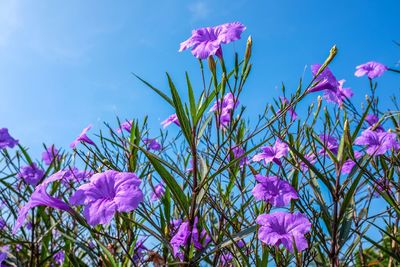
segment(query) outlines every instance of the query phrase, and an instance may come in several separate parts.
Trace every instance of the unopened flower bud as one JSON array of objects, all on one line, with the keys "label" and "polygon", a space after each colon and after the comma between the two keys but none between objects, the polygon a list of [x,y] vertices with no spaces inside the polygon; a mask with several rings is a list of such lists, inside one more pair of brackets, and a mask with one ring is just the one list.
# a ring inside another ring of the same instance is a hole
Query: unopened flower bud
[{"label": "unopened flower bud", "polygon": [[252,49],[252,38],[250,35],[247,40],[247,43],[245,53],[245,61],[249,61],[250,57],[251,57]]},{"label": "unopened flower bud", "polygon": [[211,55],[209,58],[208,56],[208,62],[209,68],[215,77],[216,69],[216,64],[214,59]]}]

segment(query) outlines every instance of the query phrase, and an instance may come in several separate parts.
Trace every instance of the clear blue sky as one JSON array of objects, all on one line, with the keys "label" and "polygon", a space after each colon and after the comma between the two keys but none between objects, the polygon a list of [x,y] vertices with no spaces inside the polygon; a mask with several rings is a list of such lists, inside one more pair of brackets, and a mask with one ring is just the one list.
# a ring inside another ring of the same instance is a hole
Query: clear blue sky
[{"label": "clear blue sky", "polygon": [[[198,63],[189,52],[177,53],[179,43],[189,37],[192,29],[200,27],[235,21],[243,22],[248,27],[243,36],[253,35],[254,44],[253,72],[241,102],[245,105],[252,103],[248,108],[250,116],[255,116],[273,96],[278,96],[281,82],[285,82],[289,91],[293,91],[306,66],[320,62],[325,58],[333,44],[337,44],[340,52],[332,67],[337,78],[347,80],[346,85],[353,88],[356,95],[354,99],[356,106],[361,102],[368,91],[366,79],[356,79],[353,75],[355,66],[370,60],[380,61],[394,68],[400,58],[400,48],[391,41],[400,39],[399,1],[296,1],[292,0],[266,1],[225,0],[175,1],[19,1],[5,0],[0,2],[0,127],[7,127],[13,136],[26,146],[30,147],[38,158],[42,142],[66,148],[87,124],[93,123],[95,133],[102,125],[103,121],[114,122],[117,115],[122,118],[142,117],[148,113],[152,127],[158,127],[160,121],[173,112],[164,102],[131,75],[133,71],[162,89],[167,89],[164,72],[169,71],[183,89],[184,70],[188,70],[191,76],[198,77]],[[399,94],[399,76],[389,73],[379,79],[382,101],[388,101],[390,94]],[[229,57],[233,51],[243,52],[245,40],[224,47],[224,54]],[[308,68],[304,75],[308,81],[310,77]]]}]

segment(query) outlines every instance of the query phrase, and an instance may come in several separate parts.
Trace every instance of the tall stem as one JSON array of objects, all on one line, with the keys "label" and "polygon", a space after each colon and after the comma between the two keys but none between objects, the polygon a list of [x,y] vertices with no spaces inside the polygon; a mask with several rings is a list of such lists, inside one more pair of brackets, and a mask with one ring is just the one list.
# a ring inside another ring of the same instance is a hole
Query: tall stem
[{"label": "tall stem", "polygon": [[191,151],[193,163],[193,171],[192,196],[190,209],[189,216],[189,230],[190,230],[185,250],[184,261],[188,264],[186,265],[190,265],[188,262],[189,258],[190,246],[191,244],[193,228],[195,219],[196,211],[196,201],[198,192],[197,183],[198,178],[197,159],[196,135],[196,126],[193,126],[192,131],[192,136]]},{"label": "tall stem", "polygon": [[339,203],[340,193],[340,176],[338,170],[337,172],[335,184],[335,189],[333,193],[333,198],[334,204],[333,211],[332,232],[332,243],[330,253],[330,257],[331,267],[339,267],[339,249],[337,237],[338,233],[338,223],[339,225],[338,216]]}]

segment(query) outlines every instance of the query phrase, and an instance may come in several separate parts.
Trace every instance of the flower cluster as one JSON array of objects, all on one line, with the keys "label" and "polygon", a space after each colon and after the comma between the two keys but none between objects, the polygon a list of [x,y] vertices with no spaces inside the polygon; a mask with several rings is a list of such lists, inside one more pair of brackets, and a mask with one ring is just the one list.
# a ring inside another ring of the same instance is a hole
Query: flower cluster
[{"label": "flower cluster", "polygon": [[[161,122],[162,129],[174,124],[184,129],[184,137],[179,131],[175,140],[168,143],[168,134],[163,129],[158,136],[151,135],[147,122],[141,127],[131,119],[120,124],[116,134],[111,130],[111,140],[100,134],[101,142],[96,144],[88,135],[90,124],[70,144],[70,152],[51,145],[42,153],[42,161],[32,161],[23,147],[16,153],[17,163],[12,165],[12,173],[4,180],[5,190],[29,192],[30,199],[18,193],[17,202],[26,201],[17,214],[0,210],[0,232],[9,231],[12,215],[18,214],[12,231],[15,235],[20,228],[30,231],[30,237],[23,230],[17,237],[19,241],[0,248],[0,265],[12,255],[10,247],[18,254],[29,255],[25,250],[29,247],[33,256],[46,250],[47,235],[51,235],[51,255],[46,255],[46,260],[59,266],[71,262],[73,252],[65,247],[75,245],[69,235],[75,235],[80,248],[85,245],[97,256],[106,252],[98,264],[107,264],[119,260],[135,265],[150,264],[165,266],[179,261],[190,266],[205,258],[207,264],[226,266],[241,265],[240,256],[248,266],[273,259],[277,265],[290,265],[294,262],[314,264],[313,258],[334,258],[342,255],[348,238],[347,210],[351,211],[350,217],[359,217],[358,208],[348,208],[357,201],[357,205],[367,199],[369,205],[375,190],[397,205],[399,200],[390,194],[395,192],[395,161],[399,149],[397,120],[393,131],[386,122],[387,115],[379,119],[380,112],[374,105],[372,113],[360,118],[358,113],[350,114],[352,90],[344,87],[345,80],[337,80],[328,67],[317,64],[311,66],[313,77],[312,84],[301,93],[301,86],[291,102],[284,96],[274,102],[278,109],[271,108],[273,116],[266,125],[262,125],[266,112],[252,132],[240,113],[233,119],[243,84],[238,71],[243,65],[243,78],[247,70],[251,46],[247,46],[243,63],[235,62],[234,76],[235,82],[230,84],[222,54],[222,45],[238,40],[246,27],[238,22],[194,30],[189,39],[181,43],[179,51],[191,49],[194,56],[218,64],[210,57],[217,56],[228,86],[216,86],[210,95],[206,88],[196,104],[191,97],[189,106],[183,103],[183,113],[173,114]],[[327,118],[322,132],[313,129],[321,129],[315,121],[319,118],[320,102],[312,124],[300,119],[294,108],[299,99],[311,92],[322,92],[324,100],[339,105],[326,108],[326,116],[330,117],[329,108],[339,113],[335,125]],[[374,79],[391,70],[383,64],[371,61],[356,67],[355,77],[368,76],[372,88]],[[13,148],[19,141],[10,136],[6,127],[0,130],[0,148],[6,163],[12,158],[7,148]],[[56,221],[48,213],[48,209],[33,209],[37,207],[47,207],[57,210],[51,215],[68,213],[70,217]],[[345,130],[357,124],[356,133],[340,132],[341,112],[345,113]],[[366,182],[360,180],[369,169],[374,169]],[[259,149],[250,161],[246,154]],[[18,177],[15,183],[8,183],[7,178]],[[80,151],[77,147],[81,144],[90,151]],[[323,245],[316,250],[313,246],[322,240]],[[153,185],[152,178],[155,175],[161,179]],[[330,194],[320,191],[320,182]],[[128,138],[122,134],[126,131],[135,135]],[[180,137],[184,140],[180,147],[177,143]],[[359,168],[364,161],[369,165],[364,168]],[[311,228],[316,234],[309,239]],[[7,201],[7,209],[15,203]],[[331,266],[340,266],[332,259]],[[266,133],[257,141],[260,132]],[[262,147],[269,140],[274,143]],[[364,184],[370,185],[369,190],[365,190]],[[286,113],[291,118],[287,124]],[[248,177],[255,179],[248,183]]]}]

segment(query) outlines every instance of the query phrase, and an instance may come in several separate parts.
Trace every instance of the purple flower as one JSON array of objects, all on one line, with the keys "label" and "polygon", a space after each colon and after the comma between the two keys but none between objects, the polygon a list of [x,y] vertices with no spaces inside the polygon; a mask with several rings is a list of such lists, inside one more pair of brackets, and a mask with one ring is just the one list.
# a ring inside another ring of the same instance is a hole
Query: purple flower
[{"label": "purple flower", "polygon": [[5,245],[7,246],[4,246],[0,247],[0,266],[6,266],[2,264],[4,263],[3,262],[7,259],[9,251],[9,246]]},{"label": "purple flower", "polygon": [[338,85],[337,90],[325,90],[324,97],[327,101],[328,102],[335,103],[339,105],[341,107],[345,99],[351,98],[353,95],[353,93],[351,89],[349,88],[343,88],[343,83],[344,85],[345,80],[340,80]]},{"label": "purple flower", "polygon": [[49,183],[58,180],[62,179],[63,176],[58,172],[51,176],[40,184],[41,185],[36,186],[35,190],[32,194],[30,200],[19,210],[18,217],[15,224],[13,230],[14,235],[20,227],[21,227],[25,220],[28,214],[29,210],[35,207],[40,206],[45,206],[70,212],[72,210],[70,206],[61,200],[57,198],[53,197],[48,194],[46,190]]},{"label": "purple flower", "polygon": [[355,76],[360,77],[366,75],[371,79],[373,79],[377,77],[379,77],[389,68],[384,65],[378,62],[372,61],[365,63],[358,66],[356,68]]},{"label": "purple flower", "polygon": [[89,240],[87,244],[88,247],[92,249],[95,248],[96,245],[94,244],[96,243],[91,240]]},{"label": "purple flower", "polygon": [[92,128],[92,125],[88,125],[87,127],[83,129],[81,133],[70,145],[71,148],[75,148],[77,144],[81,142],[83,143],[92,144],[90,145],[95,145],[95,143],[87,136],[87,132]]},{"label": "purple flower", "polygon": [[66,171],[65,172],[63,176],[62,182],[65,184],[69,182],[70,181],[75,181],[79,182],[84,180],[88,178],[93,175],[93,172],[84,170],[79,170],[78,168],[74,167]]},{"label": "purple flower", "polygon": [[135,245],[134,251],[134,255],[133,257],[135,261],[142,261],[143,255],[144,252],[148,250],[147,249],[143,242],[147,241],[143,238],[139,239],[138,239]]},{"label": "purple flower", "polygon": [[277,139],[274,145],[275,146],[268,146],[262,147],[260,148],[264,151],[263,152],[255,155],[252,159],[253,161],[258,162],[262,160],[264,160],[266,164],[270,162],[274,162],[278,164],[279,165],[281,165],[281,160],[279,159],[287,155],[289,149],[287,145],[283,142],[278,139]]},{"label": "purple flower", "polygon": [[[316,158],[315,154],[308,154],[304,156],[307,161],[311,164],[314,164],[316,162]],[[308,170],[309,167],[308,166],[305,162],[301,161],[300,163],[300,167],[302,171],[304,171]]]},{"label": "purple flower", "polygon": [[[356,162],[351,159],[349,159],[345,161],[342,167],[341,173],[342,172],[343,174],[347,174],[351,173],[352,170],[356,164]],[[358,151],[354,151],[354,155],[355,159],[359,159],[363,155],[362,153]]]},{"label": "purple flower", "polygon": [[[244,155],[245,151],[244,149],[239,146],[236,146],[231,149],[234,159],[240,158],[241,157]],[[241,158],[239,163],[240,168],[241,168],[246,165],[250,163],[247,156],[244,156],[245,157]]]},{"label": "purple flower", "polygon": [[16,145],[17,145],[19,141],[10,136],[10,135],[7,128],[1,128],[0,131],[0,149],[4,149],[8,147],[11,148],[12,148]]},{"label": "purple flower", "polygon": [[170,230],[171,236],[175,235],[177,231],[182,223],[182,219],[174,219],[170,221]]},{"label": "purple flower", "polygon": [[122,133],[122,130],[125,130],[130,133],[131,131],[133,120],[131,120],[123,122],[117,130],[118,133]]},{"label": "purple flower", "polygon": [[59,153],[58,149],[56,149],[54,145],[52,145],[46,149],[47,150],[42,153],[42,159],[46,165],[50,165],[53,161],[59,160],[61,159],[61,155],[59,155]]},{"label": "purple flower", "polygon": [[70,199],[72,205],[85,205],[84,216],[90,225],[105,224],[109,223],[113,217],[115,212],[129,212],[137,208],[139,204],[143,201],[143,194],[139,187],[142,181],[137,177],[135,173],[123,172],[118,172],[113,170],[109,170],[102,173],[98,173],[92,176],[89,183],[80,186]]},{"label": "purple flower", "polygon": [[170,115],[167,119],[162,122],[161,121],[161,125],[163,126],[163,128],[169,127],[168,126],[173,123],[180,127],[180,124],[178,118],[176,114],[171,114],[173,115]]},{"label": "purple flower", "polygon": [[[291,121],[296,120],[297,116],[297,114],[294,109],[293,106],[288,109],[288,110],[290,117],[290,119]],[[289,103],[288,99],[286,97],[282,97],[282,95],[280,98],[284,108],[285,107],[287,107],[285,106],[289,105]],[[279,113],[281,110],[280,109],[276,112]]]},{"label": "purple flower", "polygon": [[366,145],[367,147],[366,152],[370,155],[381,155],[385,153],[389,150],[393,148],[394,149],[399,149],[399,145],[396,140],[396,134],[387,132],[378,132],[367,129],[362,132],[361,136],[357,137],[354,144],[359,145]]},{"label": "purple flower", "polygon": [[323,143],[324,145],[324,146],[318,153],[325,156],[326,154],[326,148],[334,154],[337,154],[338,150],[338,143],[335,137],[332,136],[327,134],[320,134],[319,137]]},{"label": "purple flower", "polygon": [[[232,253],[230,251],[224,252],[226,253],[221,254],[220,261],[221,265],[219,266],[235,266],[232,264],[231,263],[234,257]],[[241,240],[239,240],[236,244],[239,248],[243,248],[245,245],[245,243]]]},{"label": "purple flower", "polygon": [[233,256],[231,252],[228,252],[221,254],[220,261],[221,265],[219,266],[234,266],[230,264],[232,262],[233,258]]},{"label": "purple flower", "polygon": [[[372,129],[375,125],[376,124],[378,123],[379,119],[376,115],[372,114],[368,114],[367,116],[366,114],[365,121],[370,125],[369,129]],[[376,127],[375,131],[385,131],[385,129],[380,125]]]},{"label": "purple flower", "polygon": [[[338,87],[339,87],[339,83],[328,67],[326,67],[318,76],[315,81],[319,83],[308,90],[310,91],[308,92],[315,92],[325,90],[331,90],[335,92],[336,92]],[[321,66],[320,64],[315,64],[311,66],[311,70],[314,76],[316,75]]]},{"label": "purple flower", "polygon": [[172,238],[170,242],[171,245],[173,249],[173,254],[174,256],[180,258],[182,261],[183,257],[183,253],[180,250],[180,248],[185,246],[188,242],[188,241],[190,234],[190,226],[189,222],[184,222],[182,223],[181,223],[176,233]]},{"label": "purple flower", "polygon": [[276,176],[264,176],[257,174],[255,177],[258,183],[257,184],[252,191],[253,196],[258,200],[262,200],[276,207],[283,207],[289,204],[292,199],[298,199],[298,195],[295,189],[291,185],[291,184],[285,181],[280,179]]},{"label": "purple flower", "polygon": [[7,225],[6,221],[2,218],[0,216],[0,230],[4,230],[4,229]]},{"label": "purple flower", "polygon": [[217,124],[221,127],[225,127],[230,123],[232,110],[233,111],[239,104],[238,98],[237,100],[232,93],[227,93],[222,100],[222,102],[219,100],[216,101],[210,110],[210,112],[214,112],[218,115],[217,120]]},{"label": "purple flower", "polygon": [[21,167],[21,168],[17,176],[22,179],[27,183],[31,185],[35,185],[43,178],[45,173],[44,172],[42,169],[38,168],[36,164],[34,163],[31,164],[26,166]]},{"label": "purple flower", "polygon": [[20,244],[16,244],[15,247],[16,251],[18,252],[22,250],[22,245]]},{"label": "purple flower", "polygon": [[191,241],[196,249],[199,250],[203,249],[211,240],[204,228],[199,234],[199,232],[197,227],[198,219],[197,216],[194,221],[192,234],[190,234],[190,224],[188,220],[180,224],[177,231],[171,239],[170,243],[173,249],[173,255],[181,259],[183,258],[183,254],[180,250],[181,247],[185,247],[189,240],[189,236],[191,236]]},{"label": "purple flower", "polygon": [[163,184],[159,183],[161,184],[156,185],[153,192],[151,194],[150,201],[153,202],[159,200],[163,196],[165,192],[165,188],[164,188]]},{"label": "purple flower", "polygon": [[229,92],[229,93],[226,94],[222,100],[222,102],[219,100],[216,101],[210,110],[210,112],[216,111],[219,110],[232,110],[236,108],[239,104],[239,100],[236,98],[235,98],[233,94]]},{"label": "purple flower", "polygon": [[26,229],[30,231],[31,230],[33,225],[31,221],[28,221],[25,225]]},{"label": "purple flower", "polygon": [[287,248],[290,252],[294,253],[293,242],[294,242],[298,251],[302,251],[308,247],[307,240],[304,235],[309,232],[311,228],[311,224],[305,215],[298,213],[277,212],[270,214],[262,214],[257,217],[256,221],[260,226],[258,233],[258,238],[264,243],[268,245],[277,246],[282,245]]},{"label": "purple flower", "polygon": [[63,251],[61,250],[59,251],[53,255],[53,259],[56,264],[61,265],[62,265],[65,259],[65,255]]},{"label": "purple flower", "polygon": [[222,56],[222,52],[221,45],[229,43],[236,40],[240,39],[241,34],[246,28],[244,25],[238,22],[234,22],[232,23],[228,23],[212,27],[207,27],[198,29],[192,31],[192,36],[188,39],[180,44],[179,52],[187,49],[192,48],[192,54],[197,58],[201,59],[205,59],[213,55]]},{"label": "purple flower", "polygon": [[152,149],[153,150],[158,151],[162,149],[161,144],[155,139],[154,139],[147,138],[143,140],[144,144],[146,145],[148,150]]}]

